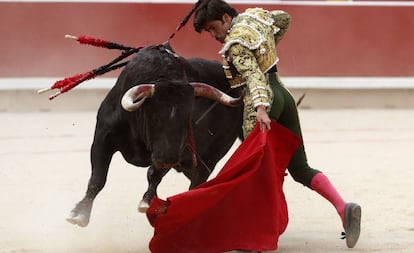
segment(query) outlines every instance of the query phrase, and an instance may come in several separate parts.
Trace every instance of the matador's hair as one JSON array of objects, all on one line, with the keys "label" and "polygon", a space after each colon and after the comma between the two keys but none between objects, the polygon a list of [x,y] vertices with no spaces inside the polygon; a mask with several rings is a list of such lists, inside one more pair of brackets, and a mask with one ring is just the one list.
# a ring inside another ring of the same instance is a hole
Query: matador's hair
[{"label": "matador's hair", "polygon": [[217,20],[223,21],[222,18],[224,14],[228,14],[232,17],[238,16],[238,12],[231,6],[223,0],[199,0],[199,5],[195,12],[193,23],[194,28],[197,32],[201,33],[206,22]]}]

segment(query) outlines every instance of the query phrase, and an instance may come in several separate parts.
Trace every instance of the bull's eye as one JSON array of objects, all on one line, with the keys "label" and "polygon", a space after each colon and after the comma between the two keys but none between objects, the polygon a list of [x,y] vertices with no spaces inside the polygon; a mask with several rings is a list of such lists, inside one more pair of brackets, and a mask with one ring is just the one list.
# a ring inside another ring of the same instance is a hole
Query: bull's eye
[{"label": "bull's eye", "polygon": [[176,113],[176,108],[177,107],[173,106],[170,114],[170,119],[174,118]]}]

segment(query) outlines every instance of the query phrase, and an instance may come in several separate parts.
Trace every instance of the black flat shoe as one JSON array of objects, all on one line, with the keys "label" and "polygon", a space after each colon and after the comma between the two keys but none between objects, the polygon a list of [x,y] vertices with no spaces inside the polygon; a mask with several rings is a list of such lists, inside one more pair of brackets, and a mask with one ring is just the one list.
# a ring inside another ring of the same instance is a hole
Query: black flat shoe
[{"label": "black flat shoe", "polygon": [[347,247],[349,248],[353,248],[356,244],[359,238],[360,234],[361,211],[361,206],[355,203],[347,203],[345,207],[344,214],[344,224],[345,234],[344,236],[346,240]]}]

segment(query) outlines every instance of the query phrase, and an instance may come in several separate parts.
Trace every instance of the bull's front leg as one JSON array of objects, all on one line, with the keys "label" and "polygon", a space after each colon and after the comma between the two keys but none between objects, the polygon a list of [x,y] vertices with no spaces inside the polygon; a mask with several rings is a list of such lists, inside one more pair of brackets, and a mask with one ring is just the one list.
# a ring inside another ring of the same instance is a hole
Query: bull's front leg
[{"label": "bull's front leg", "polygon": [[150,166],[147,172],[148,188],[139,204],[138,205],[138,211],[142,213],[145,213],[149,207],[154,197],[157,196],[157,188],[161,181],[163,177],[167,174],[170,169],[159,169],[152,166]]},{"label": "bull's front leg", "polygon": [[211,173],[214,168],[215,167],[210,164],[208,166],[206,163],[199,161],[198,162],[198,166],[197,168],[193,168],[191,169],[192,171],[190,178],[189,176],[191,183],[189,189],[192,189],[203,183],[207,181]]},{"label": "bull's front leg", "polygon": [[114,151],[108,147],[107,143],[102,142],[98,140],[95,135],[95,139],[91,149],[91,161],[92,169],[90,178],[88,184],[86,193],[84,197],[75,207],[70,213],[69,217],[66,220],[71,223],[83,227],[87,226],[89,223],[93,202],[97,195],[103,188],[106,182],[109,167]]}]

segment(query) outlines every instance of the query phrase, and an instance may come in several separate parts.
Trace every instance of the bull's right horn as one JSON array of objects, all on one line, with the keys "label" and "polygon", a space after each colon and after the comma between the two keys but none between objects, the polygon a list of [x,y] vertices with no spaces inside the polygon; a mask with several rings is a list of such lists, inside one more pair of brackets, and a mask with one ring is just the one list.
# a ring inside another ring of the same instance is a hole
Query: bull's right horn
[{"label": "bull's right horn", "polygon": [[154,89],[155,85],[153,84],[141,84],[133,87],[128,90],[123,96],[121,102],[122,107],[127,111],[131,112],[137,110],[144,102],[147,97],[152,97],[154,93]]},{"label": "bull's right horn", "polygon": [[194,87],[195,96],[200,96],[208,98],[216,101],[227,106],[236,107],[241,105],[243,101],[244,93],[239,97],[235,98],[230,96],[216,88],[210,85],[204,83],[194,82],[189,83]]}]

